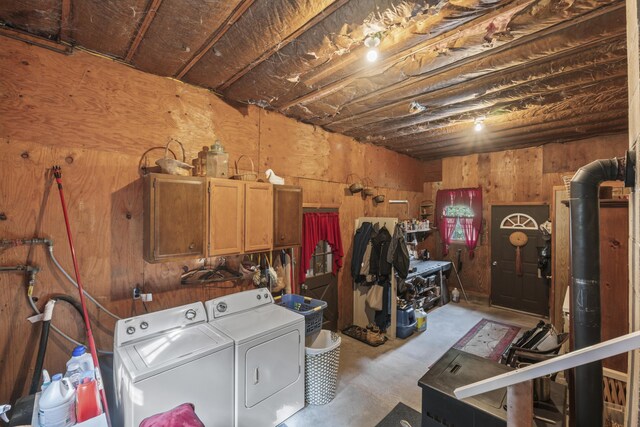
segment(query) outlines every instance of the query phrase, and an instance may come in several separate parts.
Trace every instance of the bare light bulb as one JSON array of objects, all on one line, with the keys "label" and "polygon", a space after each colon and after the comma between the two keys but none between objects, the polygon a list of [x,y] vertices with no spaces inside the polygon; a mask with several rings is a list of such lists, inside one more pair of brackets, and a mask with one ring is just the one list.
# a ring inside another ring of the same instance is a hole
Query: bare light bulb
[{"label": "bare light bulb", "polygon": [[476,122],[475,127],[474,125],[474,130],[477,132],[479,132],[483,130],[483,126],[482,122]]},{"label": "bare light bulb", "polygon": [[371,49],[367,52],[366,57],[369,62],[374,62],[376,61],[378,57],[378,53],[376,49]]}]

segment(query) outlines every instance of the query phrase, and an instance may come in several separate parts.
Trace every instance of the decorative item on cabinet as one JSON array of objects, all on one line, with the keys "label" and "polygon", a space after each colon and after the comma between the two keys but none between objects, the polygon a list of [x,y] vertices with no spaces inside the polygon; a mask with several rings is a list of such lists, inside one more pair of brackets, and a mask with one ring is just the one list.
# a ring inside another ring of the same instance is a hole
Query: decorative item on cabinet
[{"label": "decorative item on cabinet", "polygon": [[433,216],[433,209],[434,205],[432,201],[430,200],[426,200],[421,202],[420,207],[420,216],[423,220],[429,218],[427,217]]},{"label": "decorative item on cabinet", "polygon": [[302,213],[303,195],[301,187],[293,186],[274,186],[274,249],[288,248],[301,245],[302,239]]},{"label": "decorative item on cabinet", "polygon": [[373,201],[377,204],[379,204],[384,203],[385,199],[385,196],[381,194],[379,194],[373,197]]},{"label": "decorative item on cabinet", "polygon": [[285,182],[284,178],[277,176],[273,170],[268,168],[265,172],[265,176],[268,182],[274,185],[283,185],[286,183]]},{"label": "decorative item on cabinet", "polygon": [[[164,158],[156,160],[156,163],[161,169],[163,173],[172,175],[187,176],[191,176],[191,169],[193,169],[193,166],[186,163],[186,157],[184,147],[182,143],[176,139],[170,138],[165,147],[165,153]],[[172,141],[178,143],[182,151],[182,161],[170,158],[168,155],[169,150],[169,146]]]},{"label": "decorative item on cabinet", "polygon": [[[257,181],[258,174],[255,170],[255,166],[253,161],[249,156],[242,155],[234,162],[235,170],[235,174],[231,176],[231,179],[243,181],[249,181],[253,182]],[[239,167],[240,161],[244,158],[250,160],[251,168],[250,172],[245,172],[241,173]]]},{"label": "decorative item on cabinet", "polygon": [[223,147],[219,140],[216,139],[215,143],[206,153],[206,176],[214,178],[229,178],[228,167],[228,159],[229,155],[225,152]]},{"label": "decorative item on cabinet", "polygon": [[207,187],[203,179],[195,177],[186,177],[164,174],[157,174],[153,173],[144,177],[144,251],[143,256],[146,261],[151,263],[184,259],[205,257],[206,228],[206,215],[207,207],[205,202]]}]

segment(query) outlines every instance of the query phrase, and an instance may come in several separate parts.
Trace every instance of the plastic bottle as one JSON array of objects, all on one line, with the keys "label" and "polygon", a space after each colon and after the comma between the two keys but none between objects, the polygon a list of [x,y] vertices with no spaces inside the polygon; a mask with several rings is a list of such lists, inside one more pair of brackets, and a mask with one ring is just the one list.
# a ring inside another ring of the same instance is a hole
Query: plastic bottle
[{"label": "plastic bottle", "polygon": [[76,416],[77,422],[82,422],[98,416],[102,413],[102,409],[98,392],[97,382],[93,379],[86,378],[77,386],[76,393]]},{"label": "plastic bottle", "polygon": [[64,376],[64,377],[69,379],[75,389],[80,383],[83,376],[83,370],[78,362],[71,362],[67,364],[67,371]]},{"label": "plastic bottle", "polygon": [[421,332],[426,330],[427,328],[427,315],[425,311],[421,308],[415,310],[416,326],[416,331]]},{"label": "plastic bottle", "polygon": [[44,391],[51,383],[51,379],[49,374],[47,370],[43,368],[42,375],[43,382],[41,386],[41,391],[44,392]]},{"label": "plastic bottle", "polygon": [[43,391],[38,402],[38,421],[41,427],[68,427],[76,424],[75,409],[75,391],[68,378],[63,378],[61,374],[57,374],[52,377],[51,384]]},{"label": "plastic bottle", "polygon": [[86,372],[91,372],[94,377],[95,368],[91,354],[87,352],[85,346],[78,346],[73,349],[72,356],[67,362],[67,371],[69,371],[69,365],[73,363],[77,363],[80,367],[83,373]]},{"label": "plastic bottle", "polygon": [[452,292],[451,291],[452,302],[458,303],[460,300],[460,293],[457,288],[454,288]]}]

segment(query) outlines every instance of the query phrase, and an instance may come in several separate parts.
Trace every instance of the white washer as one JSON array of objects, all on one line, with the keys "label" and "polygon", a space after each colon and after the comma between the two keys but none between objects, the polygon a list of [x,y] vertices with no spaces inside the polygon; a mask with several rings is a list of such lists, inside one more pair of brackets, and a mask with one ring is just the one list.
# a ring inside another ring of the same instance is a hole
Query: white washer
[{"label": "white washer", "polygon": [[233,341],[208,323],[205,308],[201,301],[183,306],[121,320],[116,323],[114,342],[114,380],[116,399],[116,418],[114,426],[137,427],[144,418],[169,410],[183,403],[192,403],[198,416],[207,427],[215,426],[228,427],[234,424],[233,397]]},{"label": "white washer", "polygon": [[255,289],[218,298],[205,303],[210,323],[235,341],[235,425],[239,427],[276,426],[304,407],[304,358],[305,324],[304,316],[274,304],[271,294],[265,289]]}]

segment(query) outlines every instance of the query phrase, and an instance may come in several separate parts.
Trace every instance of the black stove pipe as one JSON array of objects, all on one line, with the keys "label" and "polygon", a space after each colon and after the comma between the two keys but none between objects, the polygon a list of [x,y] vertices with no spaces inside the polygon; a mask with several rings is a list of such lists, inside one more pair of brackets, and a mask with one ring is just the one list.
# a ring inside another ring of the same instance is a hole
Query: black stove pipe
[{"label": "black stove pipe", "polygon": [[[627,162],[623,159],[597,160],[581,168],[572,178],[570,186],[571,243],[572,261],[572,305],[571,310],[572,324],[571,328],[574,335],[574,348],[578,350],[601,342],[600,270],[599,205],[599,185],[605,181],[622,180],[633,181],[629,175],[634,175],[635,157],[627,155]],[[602,362],[598,361],[590,364],[575,368],[573,393],[575,397],[574,413],[575,417],[575,425],[582,427],[601,427],[603,423],[603,385]]]}]

